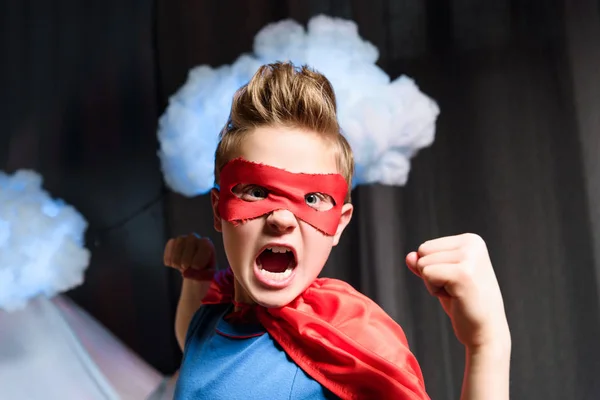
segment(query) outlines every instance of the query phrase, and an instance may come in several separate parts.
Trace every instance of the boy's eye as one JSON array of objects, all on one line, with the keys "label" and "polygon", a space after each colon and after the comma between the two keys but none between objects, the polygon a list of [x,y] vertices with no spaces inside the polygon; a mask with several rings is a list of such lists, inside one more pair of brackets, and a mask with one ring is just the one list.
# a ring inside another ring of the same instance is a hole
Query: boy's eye
[{"label": "boy's eye", "polygon": [[248,201],[256,201],[264,199],[268,196],[268,190],[260,186],[256,185],[238,185],[233,188],[232,192],[236,195],[243,200]]},{"label": "boy's eye", "polygon": [[307,205],[314,209],[318,211],[327,211],[331,209],[335,206],[335,202],[332,197],[326,194],[320,193],[310,193],[305,196],[305,201]]}]

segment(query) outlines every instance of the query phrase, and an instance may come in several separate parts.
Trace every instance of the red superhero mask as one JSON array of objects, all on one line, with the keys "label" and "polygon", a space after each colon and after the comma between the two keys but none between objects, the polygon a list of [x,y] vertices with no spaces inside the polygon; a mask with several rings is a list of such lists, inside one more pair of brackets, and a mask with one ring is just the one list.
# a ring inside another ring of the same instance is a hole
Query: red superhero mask
[{"label": "red superhero mask", "polygon": [[[227,163],[223,168],[220,174],[220,189],[219,212],[225,220],[234,223],[259,217],[274,211],[282,209],[288,210],[300,219],[326,234],[331,236],[335,234],[340,220],[341,212],[348,189],[348,185],[341,174],[316,174],[294,173],[270,166],[251,162],[238,158]],[[233,189],[239,184],[248,185],[255,185],[265,189],[266,197],[260,200],[252,201],[243,200],[234,193]],[[334,202],[333,207],[327,210],[317,210],[307,203],[307,195],[318,193],[330,196]]]}]

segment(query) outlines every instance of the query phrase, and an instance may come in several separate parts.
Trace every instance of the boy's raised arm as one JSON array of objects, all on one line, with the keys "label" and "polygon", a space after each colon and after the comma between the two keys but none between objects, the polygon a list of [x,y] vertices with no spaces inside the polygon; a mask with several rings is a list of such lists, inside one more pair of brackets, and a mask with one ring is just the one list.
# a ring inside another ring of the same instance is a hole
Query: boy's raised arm
[{"label": "boy's raised arm", "polygon": [[196,311],[201,307],[203,300],[210,286],[210,282],[215,270],[215,248],[208,238],[201,238],[194,234],[188,235],[169,240],[166,245],[164,255],[164,264],[181,272],[183,279],[182,288],[176,312],[175,331],[177,342],[183,351],[187,331],[191,320]]},{"label": "boy's raised arm", "polygon": [[481,237],[473,234],[464,234],[427,241],[420,246],[417,252],[412,252],[406,257],[407,266],[418,276],[422,278],[428,291],[439,299],[442,306],[450,318],[457,338],[466,348],[466,361],[461,400],[507,400],[509,396],[509,381],[511,338],[501,293],[489,256],[486,244]]},{"label": "boy's raised arm", "polygon": [[202,305],[202,300],[206,294],[210,286],[210,281],[198,281],[186,278],[184,278],[176,312],[175,327],[175,332],[176,338],[181,350],[185,349],[184,348],[187,331],[192,318],[195,313]]},{"label": "boy's raised arm", "polygon": [[510,353],[511,349],[510,339],[505,340],[505,344],[499,343],[496,345],[483,348],[466,350],[466,361],[464,378],[463,382],[461,400],[477,400],[481,399],[492,400],[504,400],[509,399]]}]

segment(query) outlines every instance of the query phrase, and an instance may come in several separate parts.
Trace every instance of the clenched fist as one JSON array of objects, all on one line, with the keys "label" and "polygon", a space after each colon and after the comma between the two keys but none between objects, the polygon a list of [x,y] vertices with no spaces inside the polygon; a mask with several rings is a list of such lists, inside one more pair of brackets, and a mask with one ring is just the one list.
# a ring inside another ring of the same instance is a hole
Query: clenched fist
[{"label": "clenched fist", "polygon": [[490,259],[486,245],[482,238],[474,234],[464,234],[456,236],[445,237],[425,242],[419,247],[417,252],[412,252],[406,256],[406,264],[416,275],[422,278],[429,292],[439,298],[442,306],[451,319],[456,336],[460,342],[469,348],[477,348],[511,341],[501,293]]},{"label": "clenched fist", "polygon": [[164,258],[164,264],[181,272],[183,277],[195,280],[202,281],[212,280],[215,272],[215,267],[216,263],[214,246],[209,238],[202,238],[193,233],[188,235],[168,240],[165,247]]}]

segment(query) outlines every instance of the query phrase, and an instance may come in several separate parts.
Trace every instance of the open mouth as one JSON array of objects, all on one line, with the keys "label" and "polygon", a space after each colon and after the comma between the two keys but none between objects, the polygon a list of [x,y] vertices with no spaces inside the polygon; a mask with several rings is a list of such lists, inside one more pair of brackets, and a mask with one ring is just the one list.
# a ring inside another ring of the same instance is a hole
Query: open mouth
[{"label": "open mouth", "polygon": [[294,251],[290,248],[285,246],[271,246],[264,249],[258,256],[256,260],[260,275],[268,281],[283,281],[290,277],[294,269],[298,265]]}]

